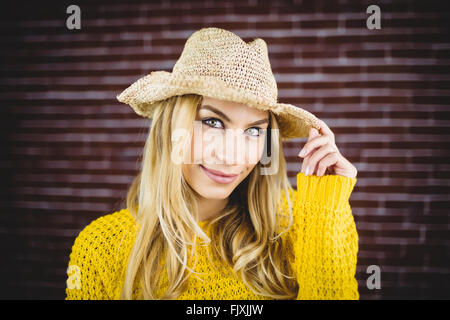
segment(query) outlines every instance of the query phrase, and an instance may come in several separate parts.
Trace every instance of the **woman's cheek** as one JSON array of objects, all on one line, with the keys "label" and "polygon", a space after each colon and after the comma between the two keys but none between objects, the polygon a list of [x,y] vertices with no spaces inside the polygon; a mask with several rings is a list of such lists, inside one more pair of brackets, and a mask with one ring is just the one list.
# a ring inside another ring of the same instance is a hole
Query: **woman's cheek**
[{"label": "woman's cheek", "polygon": [[248,147],[247,150],[247,163],[253,165],[253,166],[257,164],[260,160],[262,156],[263,150],[264,152],[264,140],[262,139],[258,139],[257,141],[253,141],[251,140],[247,142]]}]

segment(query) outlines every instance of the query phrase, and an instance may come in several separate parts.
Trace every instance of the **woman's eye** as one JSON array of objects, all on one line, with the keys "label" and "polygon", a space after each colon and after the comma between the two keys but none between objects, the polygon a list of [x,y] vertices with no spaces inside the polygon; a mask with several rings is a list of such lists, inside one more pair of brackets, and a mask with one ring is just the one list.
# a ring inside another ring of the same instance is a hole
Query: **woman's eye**
[{"label": "woman's eye", "polygon": [[214,124],[219,124],[223,123],[219,120],[214,118],[211,118],[207,119],[203,119],[205,120],[201,121],[209,126],[215,128],[219,128]]},{"label": "woman's eye", "polygon": [[254,136],[256,137],[261,136],[264,132],[264,130],[260,128],[256,127],[253,127],[248,129],[251,133],[250,132],[250,136]]},{"label": "woman's eye", "polygon": [[[215,128],[222,128],[224,127],[222,121],[218,119],[214,118],[209,118],[202,120],[202,124],[203,123],[210,127]],[[247,135],[254,137],[258,137],[264,134],[264,129],[257,127],[253,127],[246,130],[247,131],[250,133]]]}]

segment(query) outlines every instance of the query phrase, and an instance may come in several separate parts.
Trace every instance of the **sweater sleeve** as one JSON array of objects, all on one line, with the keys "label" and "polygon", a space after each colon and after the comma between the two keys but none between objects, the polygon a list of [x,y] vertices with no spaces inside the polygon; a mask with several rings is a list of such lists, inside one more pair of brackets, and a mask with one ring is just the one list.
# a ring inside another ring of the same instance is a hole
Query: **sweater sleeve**
[{"label": "sweater sleeve", "polygon": [[358,243],[358,236],[349,201],[349,197],[358,179],[335,175],[315,176],[306,176],[302,173],[297,173],[297,189],[294,193],[293,214],[293,228],[289,234],[294,256],[291,265],[297,280],[299,287],[297,299],[307,299],[311,300],[326,299],[359,299],[358,286],[355,276],[357,259]]}]

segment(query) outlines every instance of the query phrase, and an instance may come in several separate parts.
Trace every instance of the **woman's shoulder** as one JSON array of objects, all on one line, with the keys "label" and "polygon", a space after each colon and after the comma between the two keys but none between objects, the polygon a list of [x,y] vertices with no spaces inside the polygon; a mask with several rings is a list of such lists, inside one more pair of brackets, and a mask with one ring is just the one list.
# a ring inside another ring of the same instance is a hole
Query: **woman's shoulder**
[{"label": "woman's shoulder", "polygon": [[[133,246],[136,235],[136,224],[134,218],[126,208],[122,210],[107,214],[95,219],[82,229],[75,240],[71,251],[68,271],[67,290],[66,288],[67,299],[78,299],[82,298],[91,299],[112,299],[116,294],[117,285],[124,273],[125,267],[125,262]],[[77,282],[73,283],[73,279],[80,279],[77,288]]]},{"label": "woman's shoulder", "polygon": [[129,247],[135,238],[137,230],[137,224],[128,209],[124,209],[107,214],[96,219],[83,228],[76,238],[72,249],[72,253],[79,252],[93,251],[97,254],[109,254],[117,250],[120,246]]},{"label": "woman's shoulder", "polygon": [[118,211],[104,215],[94,220],[85,227],[80,233],[78,237],[82,236],[88,238],[93,238],[91,239],[100,238],[104,239],[108,238],[112,240],[112,239],[124,233],[134,232],[136,227],[135,221],[133,217],[127,209],[123,209]]}]

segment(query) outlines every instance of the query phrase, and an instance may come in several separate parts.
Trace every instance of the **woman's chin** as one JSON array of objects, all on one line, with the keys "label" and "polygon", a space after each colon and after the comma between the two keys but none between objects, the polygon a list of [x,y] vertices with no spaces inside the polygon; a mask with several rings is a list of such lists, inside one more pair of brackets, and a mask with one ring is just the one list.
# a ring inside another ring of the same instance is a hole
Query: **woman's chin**
[{"label": "woman's chin", "polygon": [[213,200],[220,200],[227,199],[230,195],[232,193],[228,192],[219,192],[221,191],[214,192],[211,190],[207,190],[209,191],[199,192],[198,192],[203,198]]},{"label": "woman's chin", "polygon": [[214,182],[206,182],[201,184],[203,185],[195,191],[204,198],[207,199],[217,199],[215,200],[225,199],[229,197],[233,190],[229,187],[225,187],[222,185],[215,184]]}]

